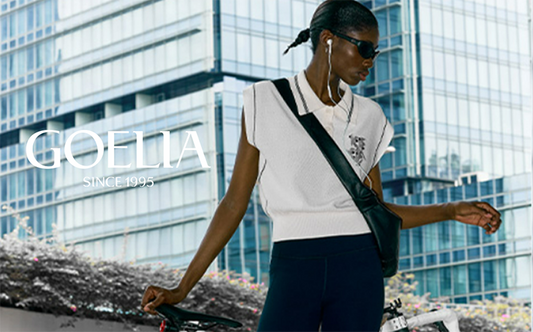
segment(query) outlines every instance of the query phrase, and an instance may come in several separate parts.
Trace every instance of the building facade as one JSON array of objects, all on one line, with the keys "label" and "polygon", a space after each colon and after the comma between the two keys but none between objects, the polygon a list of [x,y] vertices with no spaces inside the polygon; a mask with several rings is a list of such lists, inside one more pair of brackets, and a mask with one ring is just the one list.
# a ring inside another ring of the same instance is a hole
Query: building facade
[{"label": "building facade", "polygon": [[[198,248],[216,208],[230,183],[239,140],[243,88],[259,80],[295,75],[312,60],[309,43],[281,53],[309,23],[320,0],[189,0],[2,1],[0,7],[0,201],[24,215],[40,237],[49,235],[55,222],[64,239],[91,255],[139,262],[163,262],[172,267],[186,267]],[[531,114],[528,76],[530,53],[525,0],[501,1],[374,0],[361,2],[375,13],[380,25],[380,53],[367,80],[352,89],[378,102],[396,131],[392,144],[397,151],[384,155],[380,163],[385,200],[402,204],[425,204],[467,199],[493,200],[495,207],[504,211],[505,229],[487,239],[470,227],[450,221],[402,232],[402,271],[414,271],[420,283],[418,292],[431,292],[433,296],[451,296],[455,302],[466,302],[500,293],[525,298],[524,279],[512,281],[524,258],[532,260],[525,243],[532,236],[522,223],[530,214],[530,195],[515,205],[515,197],[525,194],[515,180],[531,173]],[[268,284],[272,224],[259,203],[259,193],[254,188],[244,220],[209,270],[228,269]],[[26,157],[26,146],[31,135],[43,130],[55,130],[37,138],[33,149],[38,162],[49,167],[59,152],[60,168],[38,169]],[[0,235],[13,230],[16,221],[12,212],[0,209]],[[120,178],[123,186],[86,185],[85,178]],[[74,159],[85,167],[101,160],[89,169],[75,168],[65,155],[65,145],[71,136]],[[117,147],[111,160],[125,168],[111,168],[108,145],[111,134]],[[187,150],[194,146],[191,131],[197,134],[208,169],[197,151]],[[81,129],[96,133],[106,147],[100,157],[95,139]],[[525,237],[507,236],[508,226]],[[425,241],[425,233],[438,237],[440,241]],[[479,285],[469,283],[480,274],[484,278]]]},{"label": "building facade", "polygon": [[402,249],[401,270],[415,273],[419,294],[430,292],[432,297],[447,296],[457,303],[467,303],[473,300],[491,299],[499,294],[531,301],[531,231],[530,227],[531,213],[531,106],[530,87],[531,36],[528,24],[530,9],[527,1],[442,1],[438,0],[398,1],[361,1],[376,14],[380,28],[380,46],[382,50],[368,79],[355,90],[380,104],[396,131],[392,144],[397,150],[393,153],[384,155],[380,163],[385,200],[401,204],[415,205],[478,200],[487,201],[502,213],[503,225],[496,235],[486,236],[480,227],[448,221],[402,231]]},{"label": "building facade", "polygon": [[432,297],[449,297],[453,303],[467,303],[474,300],[492,299],[496,295],[502,295],[530,302],[531,280],[531,235],[529,231],[531,223],[531,173],[480,181],[471,178],[462,185],[444,188],[395,198],[394,202],[398,204],[420,205],[459,201],[484,201],[495,207],[501,213],[502,225],[494,235],[487,235],[482,228],[451,220],[402,231],[400,270],[413,272],[418,283],[416,294],[421,295],[430,292]]},{"label": "building facade", "polygon": [[[217,155],[214,106],[215,100],[211,72],[214,68],[213,1],[65,1],[48,0],[44,1],[1,1],[1,103],[0,126],[1,157],[0,200],[30,219],[28,223],[40,237],[49,234],[56,223],[64,241],[75,244],[89,254],[106,258],[120,258],[140,263],[161,261],[175,267],[185,267],[194,255],[217,205]],[[54,131],[37,137],[33,150],[39,163],[49,167],[58,153],[60,164],[57,168],[43,169],[32,166],[26,155],[26,144],[31,135],[43,130]],[[17,220],[3,209],[0,224],[2,234],[12,230]],[[184,149],[195,147],[191,131],[197,135],[208,168],[203,167],[199,153]],[[75,167],[65,157],[65,148],[69,139],[75,162],[92,168]],[[110,168],[109,140],[115,141],[114,164],[123,167]],[[95,133],[106,148],[99,151],[94,137],[81,129]],[[105,187],[92,181],[113,177]],[[115,181],[121,179],[120,187]]]}]

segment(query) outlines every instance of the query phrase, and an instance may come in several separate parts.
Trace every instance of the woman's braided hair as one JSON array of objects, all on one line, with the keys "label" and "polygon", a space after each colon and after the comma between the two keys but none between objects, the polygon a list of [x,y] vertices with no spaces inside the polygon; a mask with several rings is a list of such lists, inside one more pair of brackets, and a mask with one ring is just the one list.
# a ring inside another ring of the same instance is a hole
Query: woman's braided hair
[{"label": "woman's braided hair", "polygon": [[366,32],[378,28],[378,23],[376,18],[372,12],[358,1],[352,0],[326,0],[319,5],[315,12],[311,21],[310,27],[301,31],[295,41],[287,47],[283,54],[284,55],[292,48],[306,42],[311,38],[312,44],[312,51],[314,54],[319,42],[319,37],[321,32],[326,29],[340,32],[345,34],[351,31]]}]

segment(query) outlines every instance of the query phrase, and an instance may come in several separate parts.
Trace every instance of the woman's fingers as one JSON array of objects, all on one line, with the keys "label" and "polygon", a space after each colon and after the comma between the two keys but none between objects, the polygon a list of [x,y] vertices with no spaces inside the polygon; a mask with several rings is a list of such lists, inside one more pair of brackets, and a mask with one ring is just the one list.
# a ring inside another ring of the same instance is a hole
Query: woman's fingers
[{"label": "woman's fingers", "polygon": [[162,304],[164,300],[163,293],[161,292],[159,292],[154,300],[146,305],[144,308],[145,311],[151,314],[156,315],[157,315],[157,312],[153,309],[155,308]]},{"label": "woman's fingers", "polygon": [[[142,303],[141,301],[141,306],[142,310],[154,315],[158,315],[157,314],[153,309],[162,303],[162,293],[160,287],[154,286],[150,285],[152,286],[148,286],[143,296]],[[155,302],[158,301],[160,302]]]},{"label": "woman's fingers", "polygon": [[141,303],[141,307],[144,308],[149,301],[154,297],[154,286],[150,286],[152,285],[148,286],[143,295],[143,297]]},{"label": "woman's fingers", "polygon": [[490,232],[493,233],[500,227],[502,221],[500,220],[501,215],[498,211],[489,204],[485,202],[477,201],[479,202],[474,202],[475,205],[487,212],[484,215],[485,218],[489,219],[490,226],[492,227]]},{"label": "woman's fingers", "polygon": [[479,201],[473,203],[475,204],[475,205],[483,209],[489,213],[493,216],[496,217],[496,220],[500,218],[501,214],[494,208],[489,204],[485,202]]}]

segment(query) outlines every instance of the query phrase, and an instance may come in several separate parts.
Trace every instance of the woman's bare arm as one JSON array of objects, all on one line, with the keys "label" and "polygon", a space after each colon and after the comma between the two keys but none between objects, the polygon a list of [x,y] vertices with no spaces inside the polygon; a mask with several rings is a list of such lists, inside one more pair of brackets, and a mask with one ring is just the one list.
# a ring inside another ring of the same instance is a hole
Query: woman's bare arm
[{"label": "woman's bare arm", "polygon": [[[413,206],[395,204],[383,201],[383,193],[379,167],[379,163],[368,173],[372,181],[372,188],[376,193],[381,201],[391,210],[402,218],[402,229],[407,229],[447,220],[456,220],[463,223],[476,225],[484,228],[487,234],[493,234],[498,230],[502,222],[500,213],[489,204],[485,202],[451,202],[425,205]],[[364,182],[367,186],[371,186],[367,178]]]},{"label": "woman's bare arm", "polygon": [[186,271],[185,275],[178,286],[172,291],[177,291],[178,289],[186,294],[190,291],[203,275],[209,266],[215,258],[221,251],[230,239],[238,227],[246,211],[252,191],[257,180],[258,170],[259,151],[253,146],[248,143],[245,128],[244,111],[243,109],[241,120],[241,134],[234,168],[229,187],[226,194],[220,202],[198,250]]}]

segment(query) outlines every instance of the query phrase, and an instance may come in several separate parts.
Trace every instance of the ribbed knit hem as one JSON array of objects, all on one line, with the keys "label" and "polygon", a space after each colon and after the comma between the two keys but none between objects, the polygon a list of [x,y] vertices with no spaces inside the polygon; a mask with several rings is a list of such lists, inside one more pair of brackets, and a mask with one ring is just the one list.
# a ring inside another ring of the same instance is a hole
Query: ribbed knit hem
[{"label": "ribbed knit hem", "polygon": [[338,211],[334,213],[328,212],[301,212],[271,216],[273,223],[273,232],[272,241],[274,242],[286,240],[316,238],[341,235],[354,235],[368,233],[372,233],[366,221],[360,211],[351,211]]}]

